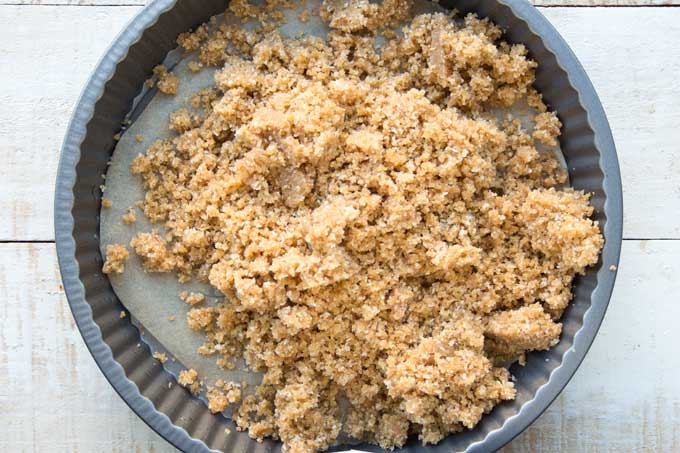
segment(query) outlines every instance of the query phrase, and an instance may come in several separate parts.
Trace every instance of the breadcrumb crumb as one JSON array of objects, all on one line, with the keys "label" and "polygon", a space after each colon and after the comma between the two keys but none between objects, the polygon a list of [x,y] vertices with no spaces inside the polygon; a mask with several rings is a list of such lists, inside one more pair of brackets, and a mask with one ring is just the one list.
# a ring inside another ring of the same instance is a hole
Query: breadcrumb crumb
[{"label": "breadcrumb crumb", "polygon": [[557,138],[560,133],[561,123],[554,112],[547,112],[536,115],[535,120],[535,127],[532,135],[537,140],[549,146],[553,146],[557,145]]},{"label": "breadcrumb crumb", "polygon": [[201,386],[198,380],[198,372],[192,368],[188,370],[183,370],[179,372],[178,383],[182,386],[189,389],[193,394],[197,394],[200,390]]},{"label": "breadcrumb crumb", "polygon": [[194,126],[194,122],[191,114],[186,109],[182,108],[170,114],[169,128],[181,134],[189,130]]},{"label": "breadcrumb crumb", "polygon": [[164,94],[172,95],[176,94],[179,84],[179,79],[173,74],[167,71],[164,65],[157,65],[153,70],[154,74],[158,79],[156,83],[159,91]]},{"label": "breadcrumb crumb", "polygon": [[128,225],[133,223],[137,221],[136,214],[133,207],[131,207],[126,210],[126,213],[122,216],[122,220],[124,224]]},{"label": "breadcrumb crumb", "polygon": [[176,266],[177,261],[174,255],[168,250],[166,240],[161,237],[157,232],[150,233],[140,233],[135,236],[130,243],[137,255],[141,257],[146,271],[151,272],[167,272],[173,270]]},{"label": "breadcrumb crumb", "polygon": [[201,62],[197,61],[192,61],[188,63],[188,67],[190,70],[191,71],[195,73],[200,71],[203,67],[203,65]]},{"label": "breadcrumb crumb", "polygon": [[168,358],[166,354],[162,352],[157,351],[152,354],[153,358],[157,359],[161,364],[165,364],[168,360]]},{"label": "breadcrumb crumb", "polygon": [[241,390],[239,384],[235,383],[222,383],[222,385],[208,388],[206,396],[209,404],[209,408],[212,413],[216,413],[224,411],[227,406],[240,400],[241,398]]},{"label": "breadcrumb crumb", "polygon": [[118,244],[111,244],[106,246],[106,258],[102,270],[106,274],[116,273],[120,274],[124,272],[125,264],[125,260],[129,257],[129,253],[125,246]]},{"label": "breadcrumb crumb", "polygon": [[186,291],[181,291],[178,295],[180,299],[190,305],[196,305],[202,303],[205,299],[205,295],[201,293],[195,292],[190,293]]}]

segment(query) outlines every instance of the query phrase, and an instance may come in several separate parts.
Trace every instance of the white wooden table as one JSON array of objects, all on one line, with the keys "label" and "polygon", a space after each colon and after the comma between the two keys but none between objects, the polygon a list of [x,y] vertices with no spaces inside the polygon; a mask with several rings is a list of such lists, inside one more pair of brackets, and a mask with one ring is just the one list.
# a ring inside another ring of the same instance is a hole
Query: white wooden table
[{"label": "white wooden table", "polygon": [[[571,45],[588,72],[604,104],[616,140],[623,177],[625,213],[623,250],[617,284],[604,324],[586,360],[564,392],[535,424],[503,450],[507,452],[566,451],[680,451],[680,176],[680,0],[538,0],[539,7]],[[140,9],[145,0],[0,0],[0,452],[169,452],[176,451],[135,416],[111,388],[93,362],[76,328],[60,286],[53,241],[52,194],[60,144],[72,109],[90,71],[118,31]]]}]

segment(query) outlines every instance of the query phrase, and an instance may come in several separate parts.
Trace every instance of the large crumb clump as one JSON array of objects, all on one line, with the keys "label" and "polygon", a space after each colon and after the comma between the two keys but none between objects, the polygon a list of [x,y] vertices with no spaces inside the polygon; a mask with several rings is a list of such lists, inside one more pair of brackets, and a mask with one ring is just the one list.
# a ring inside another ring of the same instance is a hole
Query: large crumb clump
[{"label": "large crumb clump", "polygon": [[[186,317],[190,327],[207,335],[200,354],[216,354],[221,365],[233,368],[233,360],[244,356],[250,369],[265,374],[256,394],[246,396],[233,417],[253,438],[279,437],[291,453],[321,450],[333,444],[341,431],[389,449],[401,446],[412,433],[426,443],[435,443],[450,433],[473,427],[495,405],[516,395],[504,362],[556,344],[562,329],[558,319],[571,298],[571,279],[597,261],[603,241],[584,192],[554,188],[567,179],[553,155],[537,150],[537,143],[556,144],[561,124],[532,87],[535,67],[524,46],[505,43],[497,26],[469,14],[460,24],[443,14],[417,15],[404,29],[403,36],[385,32],[386,42],[379,48],[373,44],[379,27],[409,18],[410,1],[386,0],[381,6],[363,0],[327,1],[320,12],[332,29],[325,41],[317,38],[286,39],[266,27],[252,31],[221,25],[211,32],[206,25],[179,37],[186,51],[197,51],[201,65],[227,65],[215,75],[216,89],[198,93],[192,102],[205,110],[200,117],[181,109],[170,117],[175,139],[155,142],[133,162],[132,171],[143,178],[146,191],[143,212],[152,222],[163,224],[167,236],[143,232],[130,243],[149,272],[176,272],[182,282],[194,278],[209,282],[226,296],[218,307],[193,306]],[[536,112],[533,131],[508,114],[500,120],[492,113],[525,98]],[[222,411],[236,396],[216,387],[208,395],[212,412]],[[261,17],[247,1],[232,1],[230,8],[242,17]],[[191,387],[196,378],[185,373],[180,382]],[[192,305],[202,302],[185,293],[182,298]],[[348,410],[339,411],[339,401],[347,401]]]}]

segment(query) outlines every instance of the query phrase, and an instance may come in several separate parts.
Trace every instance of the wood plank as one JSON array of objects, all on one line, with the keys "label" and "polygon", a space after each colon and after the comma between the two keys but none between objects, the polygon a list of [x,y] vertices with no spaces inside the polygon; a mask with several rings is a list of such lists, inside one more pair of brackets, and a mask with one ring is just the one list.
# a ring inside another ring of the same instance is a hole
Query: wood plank
[{"label": "wood plank", "polygon": [[[680,93],[676,79],[680,67],[680,8],[543,8],[542,11],[569,42],[590,75],[606,109],[618,147],[624,183],[625,226],[624,235],[629,238],[680,238],[680,163],[680,109],[675,105]],[[120,28],[139,10],[138,6],[110,7],[0,6],[0,43],[0,134],[3,138],[0,149],[4,165],[0,167],[0,178],[4,189],[0,195],[0,211],[8,214],[0,218],[0,240],[52,240],[52,195],[59,149],[72,108],[90,71]]]},{"label": "wood plank", "polygon": [[[680,382],[677,378],[680,361],[675,345],[678,337],[676,324],[680,311],[676,298],[680,291],[680,241],[625,241],[617,286],[600,333],[579,371],[560,397],[536,423],[504,449],[504,453],[547,451],[644,451],[665,452],[680,451]],[[0,307],[0,424],[5,427],[0,438],[0,451],[25,452],[103,451],[108,452],[153,451],[157,453],[176,451],[153,432],[127,408],[103,377],[91,358],[75,326],[59,282],[54,246],[50,244],[0,244],[0,300],[5,301]]]},{"label": "wood plank", "polygon": [[139,9],[139,7],[91,7],[85,8],[0,6],[0,73],[0,138],[0,155],[2,159],[0,174],[3,189],[0,194],[0,240],[53,240],[53,195],[56,172],[62,140],[73,108],[90,73],[105,50],[117,34]]},{"label": "wood plank", "polygon": [[0,244],[0,367],[0,424],[3,428],[0,437],[0,452],[113,452],[117,453],[163,451],[168,444],[137,419],[108,383],[93,361],[76,327],[62,290],[53,244]]}]

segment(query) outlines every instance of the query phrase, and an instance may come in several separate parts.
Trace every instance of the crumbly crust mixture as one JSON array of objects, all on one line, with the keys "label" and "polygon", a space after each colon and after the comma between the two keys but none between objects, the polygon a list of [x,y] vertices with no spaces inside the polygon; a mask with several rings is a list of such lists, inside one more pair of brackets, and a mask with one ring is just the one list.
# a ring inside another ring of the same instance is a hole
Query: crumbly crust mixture
[{"label": "crumbly crust mixture", "polygon": [[[332,29],[326,40],[307,37],[283,39],[264,13],[245,1],[231,1],[231,10],[242,17],[260,17],[264,27],[251,32],[235,26],[203,26],[179,37],[178,44],[199,54],[192,71],[208,65],[226,65],[216,76],[216,87],[194,95],[192,110],[183,109],[172,115],[168,126],[178,133],[172,140],[154,142],[131,166],[143,178],[146,194],[142,210],[151,221],[163,225],[167,234],[141,233],[130,243],[149,272],[176,272],[181,282],[194,278],[209,282],[226,296],[218,307],[201,306],[202,296],[181,295],[192,307],[187,319],[190,327],[207,335],[201,354],[215,354],[222,366],[231,368],[234,360],[244,356],[250,369],[265,373],[255,395],[246,396],[233,417],[254,438],[279,437],[291,453],[321,450],[331,446],[341,431],[390,449],[402,445],[411,433],[426,443],[435,443],[450,433],[472,427],[499,402],[514,398],[515,390],[502,361],[520,359],[526,351],[549,348],[558,341],[562,325],[557,321],[570,300],[572,278],[597,261],[603,241],[584,192],[554,187],[567,179],[552,155],[537,151],[537,143],[555,145],[562,125],[532,87],[535,66],[523,46],[504,43],[499,28],[470,14],[460,23],[443,14],[420,15],[409,21],[402,36],[389,32],[381,49],[373,44],[377,32],[410,16],[408,0],[385,0],[380,6],[363,0],[328,0],[319,13]],[[533,130],[526,130],[509,114],[500,122],[493,113],[525,98],[538,112]],[[220,411],[240,398],[240,391],[216,386],[207,393],[211,410]],[[180,376],[181,385],[195,386],[197,376],[190,370]]]}]

